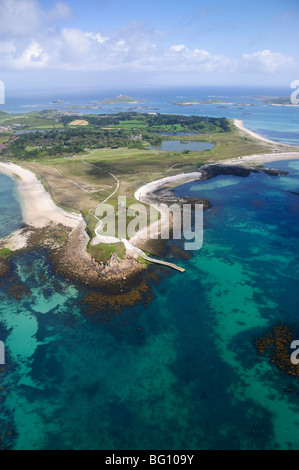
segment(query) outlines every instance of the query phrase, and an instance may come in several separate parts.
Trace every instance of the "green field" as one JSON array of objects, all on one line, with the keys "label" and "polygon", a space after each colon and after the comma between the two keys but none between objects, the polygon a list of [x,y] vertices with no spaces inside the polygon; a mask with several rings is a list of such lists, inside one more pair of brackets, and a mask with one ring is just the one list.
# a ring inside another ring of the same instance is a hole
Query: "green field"
[{"label": "green field", "polygon": [[14,130],[28,130],[43,129],[47,130],[54,129],[61,129],[64,127],[62,123],[60,123],[58,118],[50,117],[52,113],[49,113],[49,117],[44,117],[42,113],[36,113],[22,114],[9,115],[1,114],[0,117],[0,125],[6,126],[10,126],[14,128]]},{"label": "green field", "polygon": [[0,258],[6,258],[10,256],[11,252],[11,250],[6,248],[2,248],[4,249],[0,249]]},{"label": "green field", "polygon": [[113,244],[99,244],[95,246],[89,246],[88,250],[91,256],[97,260],[102,262],[105,263],[110,259],[112,253],[113,254],[114,253],[118,255],[120,259],[124,259],[126,251],[123,243],[117,243]]}]

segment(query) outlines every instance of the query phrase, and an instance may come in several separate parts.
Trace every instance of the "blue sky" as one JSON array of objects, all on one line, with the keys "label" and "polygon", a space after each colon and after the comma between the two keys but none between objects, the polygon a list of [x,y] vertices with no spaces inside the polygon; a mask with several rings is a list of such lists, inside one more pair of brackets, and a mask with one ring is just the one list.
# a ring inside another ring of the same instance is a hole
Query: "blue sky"
[{"label": "blue sky", "polygon": [[298,28],[299,10],[298,0],[253,0],[246,2],[231,0],[154,0],[147,2],[132,0],[72,0],[61,1],[48,0],[0,0],[0,78],[14,87],[27,86],[35,87],[64,86],[92,86],[99,83],[103,85],[171,85],[238,84],[285,85],[299,78]]},{"label": "blue sky", "polygon": [[150,29],[161,31],[164,35],[160,42],[170,46],[175,41],[183,42],[192,47],[206,48],[215,53],[229,54],[233,56],[247,52],[255,52],[256,47],[263,49],[274,47],[288,53],[298,40],[298,18],[299,6],[297,0],[253,0],[246,2],[231,0],[226,1],[212,0],[205,1],[191,0],[177,1],[153,0],[149,2],[145,2],[130,0],[88,0],[88,10],[83,2],[77,0],[70,2],[76,12],[72,23],[78,27],[83,27],[95,30],[99,29],[108,34],[110,30],[120,28],[134,20]]}]

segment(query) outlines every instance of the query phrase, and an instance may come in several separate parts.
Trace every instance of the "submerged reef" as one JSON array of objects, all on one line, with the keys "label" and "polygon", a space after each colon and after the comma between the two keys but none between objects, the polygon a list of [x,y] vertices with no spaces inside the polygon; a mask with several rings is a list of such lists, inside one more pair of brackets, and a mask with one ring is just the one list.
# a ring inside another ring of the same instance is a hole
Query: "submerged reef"
[{"label": "submerged reef", "polygon": [[282,371],[294,377],[299,377],[299,365],[293,364],[291,360],[291,355],[293,351],[291,348],[291,343],[298,338],[298,336],[292,327],[284,323],[280,323],[272,328],[265,336],[257,338],[255,341],[256,348],[259,355],[268,355],[270,363],[274,364]]}]

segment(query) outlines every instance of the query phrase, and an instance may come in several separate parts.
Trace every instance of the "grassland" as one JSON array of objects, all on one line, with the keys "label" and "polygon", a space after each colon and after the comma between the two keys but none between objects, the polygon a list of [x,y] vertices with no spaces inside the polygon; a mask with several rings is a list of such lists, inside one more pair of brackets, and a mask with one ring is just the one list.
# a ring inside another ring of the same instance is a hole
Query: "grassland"
[{"label": "grassland", "polygon": [[11,252],[11,250],[6,248],[2,248],[4,249],[0,249],[0,258],[6,258],[10,256]]},{"label": "grassland", "polygon": [[89,245],[88,250],[92,257],[104,263],[106,263],[110,258],[113,253],[117,254],[117,255],[120,259],[124,259],[126,252],[126,251],[125,247],[123,243],[116,243],[114,244],[99,244],[94,246],[90,246]]},{"label": "grassland", "polygon": [[0,125],[12,127],[13,131],[22,130],[41,130],[62,129],[64,128],[63,124],[59,120],[57,116],[50,111],[46,113],[44,112],[34,112],[27,114],[13,114],[15,115],[8,114],[0,114]]}]

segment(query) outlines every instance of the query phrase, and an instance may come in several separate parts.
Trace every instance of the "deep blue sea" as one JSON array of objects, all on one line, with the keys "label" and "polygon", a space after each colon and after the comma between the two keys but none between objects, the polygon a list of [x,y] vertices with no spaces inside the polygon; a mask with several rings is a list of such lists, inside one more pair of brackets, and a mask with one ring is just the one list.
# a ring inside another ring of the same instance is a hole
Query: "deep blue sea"
[{"label": "deep blue sea", "polygon": [[[298,329],[299,233],[299,184],[299,161],[291,160],[266,165],[289,171],[287,176],[269,176],[262,173],[252,174],[246,178],[222,176],[203,182],[189,183],[176,188],[177,195],[208,198],[213,205],[204,215],[204,241],[202,249],[193,253],[191,259],[172,260],[187,269],[184,274],[155,266],[150,269],[160,276],[160,283],[149,280],[153,297],[150,302],[140,301],[135,306],[112,310],[100,304],[91,310],[85,298],[93,292],[89,289],[67,281],[55,273],[45,251],[23,254],[14,258],[10,276],[0,280],[0,338],[6,343],[7,365],[0,375],[1,446],[16,449],[110,449],[116,450],[275,449],[299,449],[299,380],[282,372],[265,357],[258,356],[254,341],[282,321]],[[280,132],[280,141],[298,141],[298,108],[266,107],[259,104],[249,108],[251,114],[242,117],[242,110],[212,106],[178,109],[169,104],[177,96],[156,91],[156,101],[149,104],[163,112],[194,113],[242,118],[248,126],[273,138],[273,133]],[[13,181],[1,175],[0,215],[5,221],[8,199],[15,225],[23,223]],[[149,98],[143,90],[118,90],[113,96],[120,93]],[[94,99],[109,97],[108,93],[94,95]],[[51,99],[68,97],[52,94]],[[204,97],[217,94],[211,90]],[[202,97],[194,92],[194,100]]]}]

